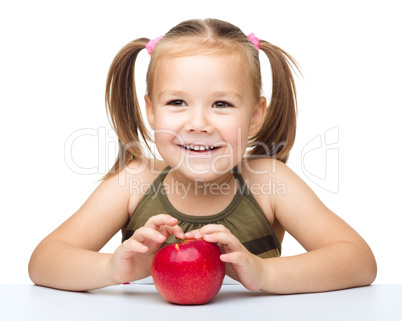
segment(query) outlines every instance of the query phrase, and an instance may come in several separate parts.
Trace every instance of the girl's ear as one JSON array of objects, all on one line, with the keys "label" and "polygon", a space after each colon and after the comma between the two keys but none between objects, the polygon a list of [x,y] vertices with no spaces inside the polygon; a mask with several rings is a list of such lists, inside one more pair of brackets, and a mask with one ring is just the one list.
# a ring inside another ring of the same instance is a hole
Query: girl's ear
[{"label": "girl's ear", "polygon": [[153,128],[154,130],[154,113],[152,103],[150,98],[148,94],[144,96],[145,101],[146,113],[148,123],[152,130]]},{"label": "girl's ear", "polygon": [[266,114],[267,106],[267,101],[265,97],[260,97],[259,101],[255,107],[252,117],[250,125],[249,134],[249,136],[253,136],[256,135],[260,128],[264,120]]}]

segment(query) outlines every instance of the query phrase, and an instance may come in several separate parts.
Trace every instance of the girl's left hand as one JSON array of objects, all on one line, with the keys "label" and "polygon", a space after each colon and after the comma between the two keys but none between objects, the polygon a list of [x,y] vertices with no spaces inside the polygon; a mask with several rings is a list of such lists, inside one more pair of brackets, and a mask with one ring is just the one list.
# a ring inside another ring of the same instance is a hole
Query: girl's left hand
[{"label": "girl's left hand", "polygon": [[186,238],[194,238],[198,239],[203,238],[206,242],[217,243],[223,253],[220,257],[221,261],[226,262],[226,274],[232,278],[242,283],[244,287],[252,291],[258,291],[264,283],[266,275],[265,263],[264,260],[249,252],[231,232],[224,226],[216,224],[209,224],[200,229],[191,231],[185,234]]}]

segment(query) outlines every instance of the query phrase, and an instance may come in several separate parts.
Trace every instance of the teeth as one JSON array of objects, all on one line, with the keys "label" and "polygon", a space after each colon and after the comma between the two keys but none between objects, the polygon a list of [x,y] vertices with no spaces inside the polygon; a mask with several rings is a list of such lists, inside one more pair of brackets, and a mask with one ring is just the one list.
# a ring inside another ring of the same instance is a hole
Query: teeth
[{"label": "teeth", "polygon": [[182,145],[182,147],[188,150],[201,151],[207,150],[207,151],[215,149],[215,147],[209,146],[189,145]]}]

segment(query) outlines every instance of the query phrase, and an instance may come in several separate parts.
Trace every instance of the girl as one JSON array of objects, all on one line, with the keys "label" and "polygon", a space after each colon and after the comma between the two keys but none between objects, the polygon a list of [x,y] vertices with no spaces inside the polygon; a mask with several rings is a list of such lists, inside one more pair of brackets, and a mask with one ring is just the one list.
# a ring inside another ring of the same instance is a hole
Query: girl
[{"label": "girl", "polygon": [[[317,292],[371,284],[376,277],[376,263],[370,248],[356,232],[322,204],[310,188],[285,165],[295,139],[296,119],[296,105],[295,88],[291,70],[293,59],[281,49],[252,35],[247,36],[237,27],[217,19],[184,21],[163,36],[151,41],[143,37],[126,45],[114,59],[107,79],[106,100],[112,124],[119,138],[120,150],[116,163],[98,187],[79,210],[37,246],[29,264],[30,277],[35,284],[70,290],[87,290],[149,277],[152,257],[163,244],[186,238],[201,238],[218,244],[222,251],[221,260],[226,263],[226,273],[249,289],[281,293]],[[163,160],[147,158],[142,147],[152,141],[143,121],[135,89],[134,68],[137,55],[145,47],[151,56],[147,75],[146,118],[154,133],[154,141]],[[272,74],[272,95],[269,105],[261,93],[260,50],[269,57]],[[294,257],[280,257],[281,244],[286,229],[308,252]],[[120,228],[123,233],[123,242],[112,255],[98,252]]]}]

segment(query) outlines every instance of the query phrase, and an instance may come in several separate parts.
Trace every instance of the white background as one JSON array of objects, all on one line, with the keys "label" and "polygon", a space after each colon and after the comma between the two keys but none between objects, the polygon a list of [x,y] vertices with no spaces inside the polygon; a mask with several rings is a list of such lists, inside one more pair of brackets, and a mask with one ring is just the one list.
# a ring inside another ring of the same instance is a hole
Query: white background
[{"label": "white background", "polygon": [[[240,27],[246,34],[253,32],[259,37],[281,47],[294,56],[301,66],[304,78],[297,76],[299,107],[297,140],[288,165],[308,183],[325,203],[360,233],[372,247],[378,262],[378,275],[376,283],[402,283],[400,248],[402,244],[401,223],[401,126],[400,122],[402,73],[401,22],[399,1],[196,1],[71,1],[2,1],[0,5],[0,30],[1,36],[0,65],[1,114],[0,119],[1,158],[0,247],[0,283],[30,283],[27,270],[30,254],[39,242],[80,207],[112,164],[116,139],[111,134],[104,106],[104,89],[108,69],[113,58],[121,47],[132,40],[141,37],[155,38],[185,19],[214,17],[228,21]],[[144,83],[148,56],[144,51],[139,58],[137,74],[140,98],[145,92]],[[287,234],[283,246],[283,255],[291,255],[304,250]],[[113,250],[120,242],[120,234],[106,246],[105,251]],[[308,153],[321,137],[323,146]],[[95,168],[95,174],[84,175],[88,168]],[[83,169],[72,168],[71,159]]]}]

